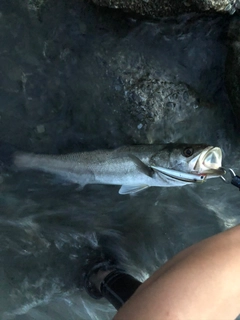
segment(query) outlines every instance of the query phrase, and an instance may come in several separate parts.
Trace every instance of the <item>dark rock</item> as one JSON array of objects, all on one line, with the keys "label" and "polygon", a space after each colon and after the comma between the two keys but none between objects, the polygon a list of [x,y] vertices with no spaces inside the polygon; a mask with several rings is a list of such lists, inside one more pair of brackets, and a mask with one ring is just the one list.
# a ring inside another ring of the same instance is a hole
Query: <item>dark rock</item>
[{"label": "dark rock", "polygon": [[164,16],[169,16],[192,12],[227,12],[232,14],[238,9],[240,5],[240,1],[238,0],[233,1],[229,0],[187,0],[183,1],[175,0],[91,0],[96,4],[102,6],[118,9],[122,9],[127,12],[135,13],[152,18],[156,18]]},{"label": "dark rock", "polygon": [[[228,53],[226,61],[226,85],[228,93],[236,119],[236,122],[239,123],[240,119],[240,17],[235,17],[232,21],[229,27],[229,34],[228,32],[229,40],[229,46]],[[240,125],[237,126],[240,127]]]},{"label": "dark rock", "polygon": [[5,143],[0,141],[0,170],[3,168],[7,168],[12,166],[13,162],[14,154],[17,150],[15,147],[10,144]]}]

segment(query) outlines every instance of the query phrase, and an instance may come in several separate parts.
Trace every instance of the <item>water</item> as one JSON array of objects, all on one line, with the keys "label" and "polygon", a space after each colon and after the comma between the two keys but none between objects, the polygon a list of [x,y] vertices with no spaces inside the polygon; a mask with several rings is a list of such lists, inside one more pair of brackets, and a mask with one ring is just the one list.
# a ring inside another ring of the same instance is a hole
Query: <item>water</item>
[{"label": "water", "polygon": [[[124,144],[138,143],[187,142],[204,142],[223,148],[225,166],[229,166],[239,172],[239,143],[224,86],[224,64],[226,55],[225,34],[229,17],[187,15],[174,19],[163,19],[157,22],[144,22],[124,17],[111,11],[102,11],[84,2],[49,1],[47,6],[41,5],[41,1],[2,1],[0,5],[0,69],[1,73],[0,94],[0,130],[1,140],[12,143],[22,150],[51,153],[114,147]],[[238,190],[216,179],[201,185],[170,189],[151,188],[134,197],[120,196],[116,186],[88,186],[81,190],[75,185],[65,184],[50,175],[34,172],[3,171],[0,177],[0,260],[0,319],[26,320],[31,319],[111,319],[116,311],[105,301],[94,301],[86,295],[81,286],[81,270],[91,251],[100,246],[117,255],[126,269],[139,279],[144,280],[163,263],[184,248],[202,239],[239,223],[238,211],[240,198]],[[156,105],[149,111],[155,100]]]}]

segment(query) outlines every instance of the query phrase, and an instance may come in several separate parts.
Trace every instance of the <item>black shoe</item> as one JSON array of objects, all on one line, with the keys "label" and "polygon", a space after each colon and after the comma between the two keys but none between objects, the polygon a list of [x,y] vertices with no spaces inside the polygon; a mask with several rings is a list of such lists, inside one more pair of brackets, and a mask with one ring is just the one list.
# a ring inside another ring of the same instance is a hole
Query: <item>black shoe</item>
[{"label": "black shoe", "polygon": [[100,291],[91,280],[92,276],[97,274],[100,271],[113,271],[118,270],[124,272],[119,266],[119,265],[115,259],[111,257],[106,256],[108,255],[101,254],[101,255],[90,261],[84,268],[84,280],[83,285],[86,291],[92,298],[96,299],[100,299],[103,297]]}]

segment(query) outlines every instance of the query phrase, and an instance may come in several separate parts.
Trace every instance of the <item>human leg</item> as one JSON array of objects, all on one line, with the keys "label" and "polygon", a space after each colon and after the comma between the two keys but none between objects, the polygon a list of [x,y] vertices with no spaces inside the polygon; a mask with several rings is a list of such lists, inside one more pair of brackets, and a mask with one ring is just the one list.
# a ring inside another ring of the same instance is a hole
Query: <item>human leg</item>
[{"label": "human leg", "polygon": [[134,319],[141,320],[149,319],[153,320],[164,319],[190,320],[201,319],[207,320],[224,319],[235,319],[240,311],[240,225],[224,232],[204,240],[182,251],[158,270],[147,280],[141,285],[115,316],[114,320]]}]

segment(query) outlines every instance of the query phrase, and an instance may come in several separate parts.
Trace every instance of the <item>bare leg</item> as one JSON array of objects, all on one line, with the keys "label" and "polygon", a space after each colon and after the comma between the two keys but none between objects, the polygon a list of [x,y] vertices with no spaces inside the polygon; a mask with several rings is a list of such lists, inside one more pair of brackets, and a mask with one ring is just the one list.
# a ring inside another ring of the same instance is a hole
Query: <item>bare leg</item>
[{"label": "bare leg", "polygon": [[155,320],[159,319],[163,320],[193,320],[197,319],[206,320],[218,320],[227,319],[234,320],[240,312],[240,225],[215,236],[209,238],[182,251],[158,270],[146,281],[141,285],[127,302],[123,306],[116,315],[114,320],[123,320],[127,319],[136,320],[144,320],[148,319]]}]

